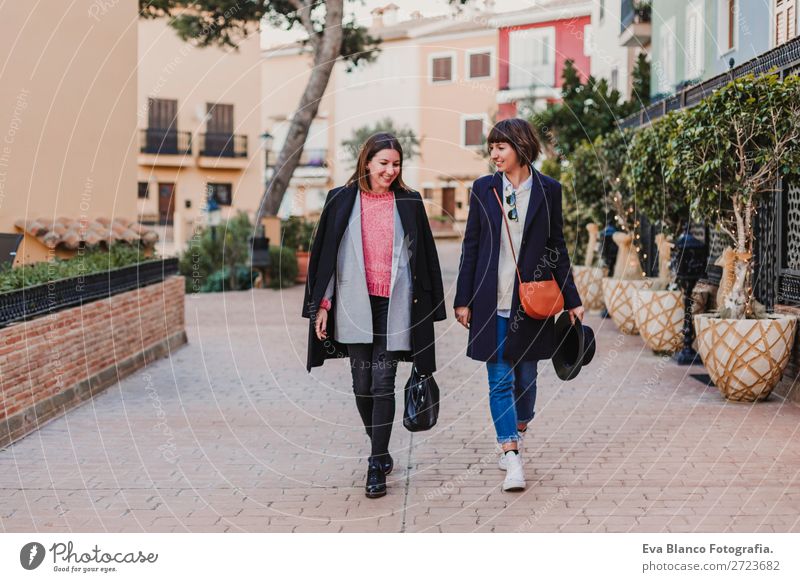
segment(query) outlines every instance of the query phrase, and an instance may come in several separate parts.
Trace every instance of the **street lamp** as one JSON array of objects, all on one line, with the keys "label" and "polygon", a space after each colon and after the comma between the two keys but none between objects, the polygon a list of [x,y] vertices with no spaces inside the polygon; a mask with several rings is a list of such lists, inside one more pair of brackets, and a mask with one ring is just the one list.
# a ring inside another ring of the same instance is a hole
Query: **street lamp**
[{"label": "street lamp", "polygon": [[676,275],[676,279],[684,294],[684,320],[683,331],[684,341],[683,349],[672,357],[679,365],[690,365],[700,360],[692,346],[695,336],[693,322],[693,307],[692,292],[696,283],[705,272],[708,254],[708,247],[706,243],[695,238],[691,233],[687,224],[686,230],[677,240],[672,250],[671,266]]},{"label": "street lamp", "polygon": [[264,183],[267,184],[267,174],[269,166],[269,155],[272,148],[274,141],[274,137],[268,132],[266,131],[260,135],[260,136],[265,154],[265,167],[264,165],[265,173],[265,178]]},{"label": "street lamp", "polygon": [[207,196],[207,202],[206,209],[208,224],[211,228],[212,237],[212,241],[216,243],[216,229],[221,223],[221,210],[217,201],[210,191]]}]

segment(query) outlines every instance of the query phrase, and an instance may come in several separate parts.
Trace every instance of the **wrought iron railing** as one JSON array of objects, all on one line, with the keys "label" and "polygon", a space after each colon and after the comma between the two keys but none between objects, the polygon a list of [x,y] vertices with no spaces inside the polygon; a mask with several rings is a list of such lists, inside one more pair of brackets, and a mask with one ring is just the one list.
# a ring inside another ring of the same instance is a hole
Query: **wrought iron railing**
[{"label": "wrought iron railing", "polygon": [[157,283],[178,272],[178,258],[170,258],[162,260],[155,260],[113,270],[65,279],[0,294],[0,329],[12,323],[52,313],[89,302],[105,298],[134,289]]},{"label": "wrought iron railing", "polygon": [[210,157],[221,157],[242,158],[247,157],[247,136],[243,135],[226,133],[204,133],[199,135],[200,143],[200,155]]},{"label": "wrought iron railing", "polygon": [[140,130],[140,153],[167,155],[190,155],[192,151],[192,147],[191,132],[179,131],[169,129],[147,128]]}]

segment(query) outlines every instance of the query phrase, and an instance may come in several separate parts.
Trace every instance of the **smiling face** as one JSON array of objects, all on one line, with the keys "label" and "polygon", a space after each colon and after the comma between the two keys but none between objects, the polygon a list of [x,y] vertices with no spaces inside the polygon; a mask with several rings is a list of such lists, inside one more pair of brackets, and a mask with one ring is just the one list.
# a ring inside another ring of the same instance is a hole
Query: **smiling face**
[{"label": "smiling face", "polygon": [[367,163],[368,178],[371,190],[381,192],[389,190],[392,184],[399,174],[401,170],[401,157],[399,152],[393,149],[382,149],[375,154]]},{"label": "smiling face", "polygon": [[502,172],[508,172],[516,169],[521,166],[519,158],[514,149],[510,144],[503,142],[497,142],[489,144],[489,151],[492,162],[496,167],[497,171]]}]

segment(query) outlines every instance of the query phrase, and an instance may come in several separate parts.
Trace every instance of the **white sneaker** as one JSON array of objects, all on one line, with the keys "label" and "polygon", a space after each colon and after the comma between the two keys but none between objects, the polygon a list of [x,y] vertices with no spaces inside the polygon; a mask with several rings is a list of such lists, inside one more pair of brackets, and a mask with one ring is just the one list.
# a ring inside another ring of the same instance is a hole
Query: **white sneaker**
[{"label": "white sneaker", "polygon": [[[499,470],[507,471],[507,462],[505,457],[505,453],[501,451],[500,456],[498,463]],[[518,450],[521,454],[523,442],[525,436],[525,432],[518,432],[518,439],[517,444]],[[524,464],[524,460],[520,461]]]},{"label": "white sneaker", "polygon": [[503,491],[514,491],[523,490],[526,485],[522,463],[520,455],[509,451],[506,455],[506,464],[507,470],[505,479],[502,486]]}]

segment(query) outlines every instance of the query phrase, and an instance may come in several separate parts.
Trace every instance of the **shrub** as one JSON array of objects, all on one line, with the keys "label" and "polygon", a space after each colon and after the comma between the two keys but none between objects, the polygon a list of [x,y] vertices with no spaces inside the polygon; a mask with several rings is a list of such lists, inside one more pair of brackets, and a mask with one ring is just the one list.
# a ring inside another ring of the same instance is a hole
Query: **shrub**
[{"label": "shrub", "polygon": [[298,273],[298,264],[294,249],[285,247],[270,246],[270,256],[271,260],[270,273],[270,287],[274,289],[279,289],[294,286]]},{"label": "shrub", "polygon": [[70,259],[61,259],[57,258],[52,261],[44,261],[32,264],[13,267],[6,265],[0,269],[0,292],[6,292],[48,283],[57,280],[103,272],[158,259],[156,255],[146,256],[140,247],[121,243],[117,243],[110,246],[107,250],[103,248],[95,248],[79,252]]}]

